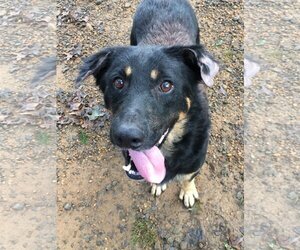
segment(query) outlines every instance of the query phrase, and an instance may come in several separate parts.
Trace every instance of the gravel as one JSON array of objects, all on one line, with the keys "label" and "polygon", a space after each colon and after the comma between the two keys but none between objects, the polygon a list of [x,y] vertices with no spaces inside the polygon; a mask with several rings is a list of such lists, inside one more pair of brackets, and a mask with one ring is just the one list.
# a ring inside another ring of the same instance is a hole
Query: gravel
[{"label": "gravel", "polygon": [[72,208],[72,204],[70,203],[65,203],[67,204],[63,204],[65,205],[63,206],[65,211],[70,211]]},{"label": "gravel", "polygon": [[23,203],[15,203],[12,207],[12,209],[16,211],[20,211],[24,209],[25,208],[25,204]]}]

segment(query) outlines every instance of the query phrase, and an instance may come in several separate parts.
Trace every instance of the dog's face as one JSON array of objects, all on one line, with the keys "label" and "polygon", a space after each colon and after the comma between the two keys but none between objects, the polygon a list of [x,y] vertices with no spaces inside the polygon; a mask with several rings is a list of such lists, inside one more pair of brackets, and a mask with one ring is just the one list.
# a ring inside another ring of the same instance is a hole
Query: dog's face
[{"label": "dog's face", "polygon": [[173,127],[176,122],[188,111],[197,95],[198,84],[202,81],[208,85],[212,85],[212,79],[218,70],[218,66],[204,50],[201,46],[185,47],[171,47],[167,48],[154,46],[152,47],[129,46],[131,47],[117,47],[105,49],[93,55],[87,59],[81,69],[78,81],[81,81],[91,74],[96,78],[97,85],[99,85],[104,94],[105,103],[108,109],[112,110],[113,116],[111,127],[111,139],[113,143],[122,148],[131,149],[139,151],[149,149],[156,145],[167,131]]}]

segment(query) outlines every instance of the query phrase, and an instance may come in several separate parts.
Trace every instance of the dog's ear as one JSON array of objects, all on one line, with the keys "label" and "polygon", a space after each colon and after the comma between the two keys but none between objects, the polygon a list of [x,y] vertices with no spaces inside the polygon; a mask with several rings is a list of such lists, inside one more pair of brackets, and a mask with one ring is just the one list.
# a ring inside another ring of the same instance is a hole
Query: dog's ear
[{"label": "dog's ear", "polygon": [[201,47],[199,46],[200,47],[195,47],[184,49],[184,55],[185,59],[188,63],[192,63],[193,65],[197,65],[200,70],[201,77],[203,81],[207,86],[212,87],[214,78],[218,72],[219,71],[219,67],[217,63],[208,52],[205,51],[201,45]]},{"label": "dog's ear", "polygon": [[90,76],[93,75],[96,79],[101,70],[103,69],[107,66],[108,60],[109,55],[112,54],[113,50],[112,48],[108,48],[96,53],[85,59],[81,67],[80,66],[79,74],[76,80],[76,84],[78,84],[82,82]]},{"label": "dog's ear", "polygon": [[218,73],[219,69],[218,63],[214,60],[210,54],[206,51],[202,45],[195,45],[197,46],[181,47],[172,47],[168,49],[170,53],[174,54],[174,52],[177,56],[183,57],[185,63],[191,68],[198,73],[199,73],[199,75],[203,81],[207,86],[212,87],[213,83],[213,80],[216,74]]}]

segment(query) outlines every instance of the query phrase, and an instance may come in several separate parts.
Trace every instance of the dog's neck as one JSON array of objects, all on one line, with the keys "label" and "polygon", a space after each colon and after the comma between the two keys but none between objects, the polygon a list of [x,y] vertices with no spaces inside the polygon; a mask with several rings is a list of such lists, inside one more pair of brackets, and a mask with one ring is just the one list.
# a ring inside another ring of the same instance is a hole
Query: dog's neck
[{"label": "dog's neck", "polygon": [[183,45],[193,45],[194,43],[189,33],[184,26],[179,23],[174,22],[176,23],[157,23],[153,24],[147,33],[147,35],[137,44],[140,45],[162,45],[166,46]]}]

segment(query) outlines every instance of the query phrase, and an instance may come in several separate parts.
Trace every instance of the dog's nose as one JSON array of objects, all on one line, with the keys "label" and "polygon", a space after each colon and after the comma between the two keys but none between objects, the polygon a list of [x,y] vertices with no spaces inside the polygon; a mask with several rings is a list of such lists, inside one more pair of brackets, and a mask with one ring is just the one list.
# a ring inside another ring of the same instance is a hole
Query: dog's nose
[{"label": "dog's nose", "polygon": [[142,144],[144,140],[144,134],[142,130],[136,127],[130,126],[124,124],[124,125],[118,127],[115,132],[115,136],[116,142],[119,147],[126,148],[136,149],[140,147]]}]

